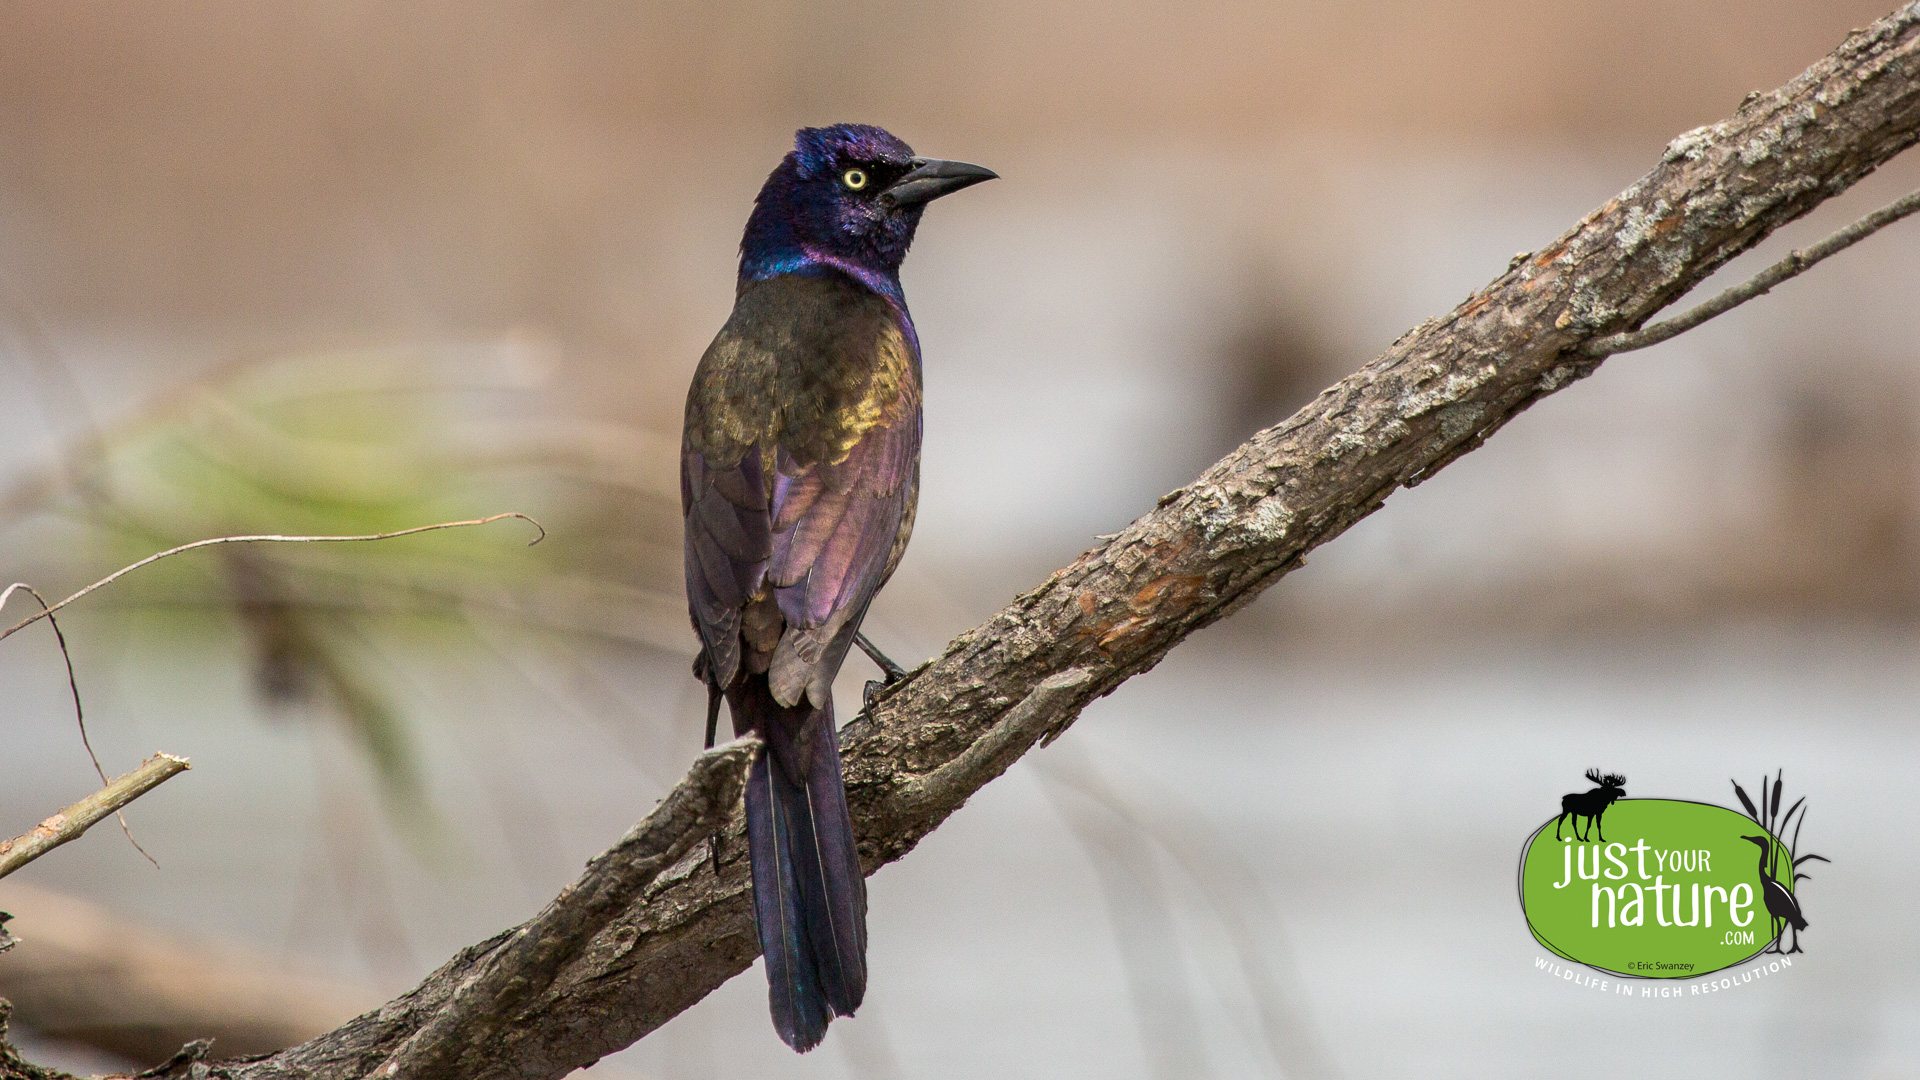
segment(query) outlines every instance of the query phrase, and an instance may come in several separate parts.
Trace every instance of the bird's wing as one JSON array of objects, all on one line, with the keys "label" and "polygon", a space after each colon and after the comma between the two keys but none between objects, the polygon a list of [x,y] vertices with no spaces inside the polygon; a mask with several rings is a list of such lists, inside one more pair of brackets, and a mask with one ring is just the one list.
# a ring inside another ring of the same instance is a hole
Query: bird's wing
[{"label": "bird's wing", "polygon": [[682,454],[682,491],[685,528],[684,558],[690,613],[705,646],[711,674],[722,687],[731,683],[740,664],[740,617],[748,600],[758,593],[773,549],[770,507],[761,452],[752,447],[732,464],[716,466],[700,450],[687,446]]},{"label": "bird's wing", "polygon": [[774,492],[772,554],[765,574],[787,624],[768,673],[774,696],[784,704],[797,703],[803,694],[817,706],[826,705],[831,683],[866,607],[886,578],[916,494],[921,425],[917,394],[902,394],[838,462],[802,466],[783,449],[777,460]]}]

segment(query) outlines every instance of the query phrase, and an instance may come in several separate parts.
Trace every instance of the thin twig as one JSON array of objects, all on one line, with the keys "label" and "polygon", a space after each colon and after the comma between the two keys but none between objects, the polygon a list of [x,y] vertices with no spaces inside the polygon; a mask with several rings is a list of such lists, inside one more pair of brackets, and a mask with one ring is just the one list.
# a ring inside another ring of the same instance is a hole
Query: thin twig
[{"label": "thin twig", "polygon": [[1920,191],[1916,191],[1836,232],[1812,247],[1791,252],[1787,257],[1740,285],[1730,289],[1677,317],[1634,331],[1615,334],[1588,342],[1583,350],[1587,355],[1599,357],[1645,348],[1672,338],[1769,291],[1778,285],[1887,226],[1920,211]]},{"label": "thin twig", "polygon": [[65,663],[77,724],[82,742],[103,785],[107,783],[108,779],[91,745],[87,733],[81,701],[71,657],[64,636],[52,614],[52,609],[38,591],[28,583],[16,582],[0,592],[0,609],[4,609],[5,604],[15,591],[24,591],[42,607],[42,616],[49,620]]},{"label": "thin twig", "polygon": [[0,633],[1,640],[79,599],[131,572],[168,557],[204,547],[227,544],[272,542],[277,543],[314,543],[379,541],[438,530],[481,525],[509,518],[524,520],[534,525],[539,532],[529,546],[545,538],[545,529],[537,520],[523,513],[507,512],[478,519],[438,523],[378,534],[338,536],[250,535],[216,537],[188,543],[149,556],[116,571]]},{"label": "thin twig", "polygon": [[[103,785],[109,784],[109,780],[97,754],[91,746],[72,658],[63,634],[46,600],[29,584],[17,581],[0,594],[0,609],[4,608],[5,602],[15,590],[22,590],[29,594],[40,606],[55,635],[65,666],[79,734],[84,748]],[[116,816],[129,843],[157,869],[159,864],[134,838],[123,813],[116,812]]]},{"label": "thin twig", "polygon": [[75,839],[97,822],[190,766],[188,759],[158,752],[137,768],[109,783],[101,789],[42,822],[29,832],[0,844],[0,877],[4,877],[56,847]]}]

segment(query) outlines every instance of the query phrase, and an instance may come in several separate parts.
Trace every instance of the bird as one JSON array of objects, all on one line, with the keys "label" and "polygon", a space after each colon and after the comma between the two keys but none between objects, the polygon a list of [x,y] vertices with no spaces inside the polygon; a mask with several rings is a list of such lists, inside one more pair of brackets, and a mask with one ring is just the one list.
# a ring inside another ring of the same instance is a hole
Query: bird
[{"label": "bird", "polygon": [[[1771,838],[1759,836],[1741,836],[1746,840],[1754,843],[1761,848],[1758,869],[1763,901],[1777,929],[1783,922],[1794,929],[1793,947],[1785,952],[1800,952],[1797,936],[1808,924],[1801,912],[1794,894],[1771,875],[1769,863],[1774,843]],[[1778,939],[1781,932],[1775,929],[1773,949],[1781,952]]]},{"label": "bird", "polygon": [[768,978],[770,1014],[780,1039],[800,1053],[818,1046],[834,1016],[851,1016],[866,989],[866,895],[843,784],[831,686],[856,640],[893,682],[904,673],[859,634],[867,608],[899,563],[915,522],[922,434],[921,349],[900,281],[900,267],[930,201],[998,176],[980,165],[918,156],[906,143],[878,126],[844,123],[801,130],[754,200],[741,243],[734,308],[696,367],[685,408],[681,463],[685,573],[690,615],[701,645],[694,672],[708,687],[707,745],[713,745],[719,702],[726,700],[736,737],[754,733],[765,742],[749,772],[745,800],[755,924]]}]

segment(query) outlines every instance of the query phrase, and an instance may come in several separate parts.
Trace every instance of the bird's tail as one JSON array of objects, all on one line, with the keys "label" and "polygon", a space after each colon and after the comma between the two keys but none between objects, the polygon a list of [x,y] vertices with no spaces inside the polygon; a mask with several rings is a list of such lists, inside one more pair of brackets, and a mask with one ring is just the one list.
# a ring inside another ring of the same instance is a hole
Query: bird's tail
[{"label": "bird's tail", "polygon": [[851,1015],[863,1000],[866,978],[865,890],[847,807],[831,705],[815,710],[804,699],[791,709],[776,703],[764,675],[748,674],[727,693],[737,733],[759,732],[767,746],[751,770],[745,795],[757,930],[769,980],[771,1017],[782,1039],[799,1052],[819,1044],[833,1015]]}]

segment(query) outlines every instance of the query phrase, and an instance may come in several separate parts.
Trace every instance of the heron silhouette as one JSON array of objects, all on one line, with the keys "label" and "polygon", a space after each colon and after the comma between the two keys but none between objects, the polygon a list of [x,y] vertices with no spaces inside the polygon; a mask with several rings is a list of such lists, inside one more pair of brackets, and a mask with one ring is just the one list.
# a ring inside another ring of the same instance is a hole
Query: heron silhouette
[{"label": "heron silhouette", "polygon": [[[1774,842],[1770,837],[1754,836],[1741,836],[1746,840],[1754,843],[1761,849],[1758,864],[1763,903],[1770,914],[1774,939],[1771,952],[1799,953],[1803,951],[1798,944],[1798,933],[1808,925],[1792,892],[1778,882],[1773,875],[1771,866]],[[1783,922],[1794,930],[1792,948],[1781,949],[1779,939],[1784,932]]]}]

